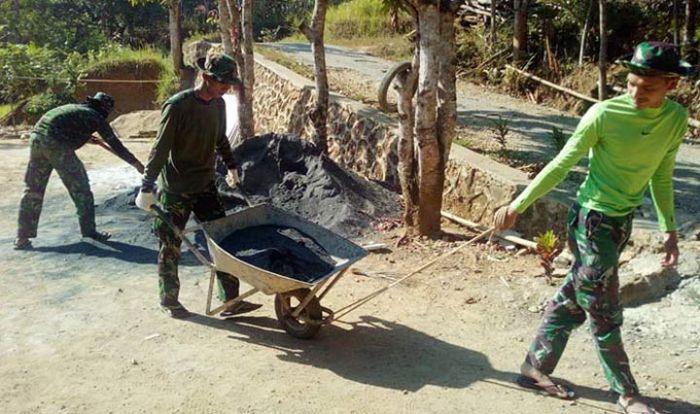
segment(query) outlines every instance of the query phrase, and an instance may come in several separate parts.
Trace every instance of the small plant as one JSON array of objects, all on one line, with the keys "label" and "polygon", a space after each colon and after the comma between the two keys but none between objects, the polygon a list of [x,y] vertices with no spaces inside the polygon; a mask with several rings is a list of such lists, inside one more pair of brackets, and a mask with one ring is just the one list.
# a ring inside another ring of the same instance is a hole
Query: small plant
[{"label": "small plant", "polygon": [[553,126],[552,131],[549,135],[554,144],[557,151],[561,151],[565,145],[569,138],[562,130],[555,126]]},{"label": "small plant", "polygon": [[498,119],[489,119],[492,124],[493,124],[492,128],[495,134],[495,138],[499,145],[498,155],[505,156],[507,152],[506,145],[507,147],[507,136],[510,131],[509,120],[503,118],[499,115]]},{"label": "small plant", "polygon": [[540,259],[540,263],[544,270],[544,275],[548,283],[552,284],[553,262],[556,256],[561,252],[562,248],[558,238],[551,229],[546,232],[535,237],[534,240],[537,244],[536,251]]}]

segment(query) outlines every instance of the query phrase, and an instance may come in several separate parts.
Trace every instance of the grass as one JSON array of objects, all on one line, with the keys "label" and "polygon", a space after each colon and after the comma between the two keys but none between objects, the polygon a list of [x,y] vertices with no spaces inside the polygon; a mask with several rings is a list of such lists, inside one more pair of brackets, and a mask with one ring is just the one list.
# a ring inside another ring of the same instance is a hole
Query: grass
[{"label": "grass", "polygon": [[12,108],[12,104],[0,104],[0,118],[1,118],[8,114]]},{"label": "grass", "polygon": [[84,72],[90,72],[98,74],[103,73],[107,73],[118,67],[128,64],[132,65],[141,63],[158,66],[160,68],[158,90],[158,102],[162,102],[178,90],[179,86],[179,78],[173,68],[172,61],[162,52],[154,48],[133,49],[126,47],[112,44],[96,53],[90,54],[87,63],[83,69]]},{"label": "grass", "polygon": [[268,47],[254,45],[254,52],[291,70],[300,75],[309,79],[314,79],[313,69],[298,62],[284,53]]}]

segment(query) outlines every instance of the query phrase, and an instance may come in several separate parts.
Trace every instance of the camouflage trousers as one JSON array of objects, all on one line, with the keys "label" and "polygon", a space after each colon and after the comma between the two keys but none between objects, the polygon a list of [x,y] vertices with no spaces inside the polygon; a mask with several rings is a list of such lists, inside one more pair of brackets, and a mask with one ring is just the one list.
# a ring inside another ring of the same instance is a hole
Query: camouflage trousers
[{"label": "camouflage trousers", "polygon": [[[167,308],[177,308],[182,307],[178,300],[180,285],[178,274],[178,266],[181,253],[181,245],[182,241],[165,222],[156,217],[154,224],[154,231],[159,240],[158,268],[160,304]],[[195,194],[174,194],[161,192],[159,198],[162,208],[174,225],[183,230],[192,212],[199,221],[209,221],[225,216],[225,209],[213,182],[207,191]],[[239,296],[239,280],[225,272],[217,272],[218,298],[224,302]]]},{"label": "camouflage trousers", "polygon": [[618,271],[619,257],[630,236],[632,225],[632,214],[622,217],[611,217],[575,204],[568,213],[568,245],[574,256],[574,262],[561,287],[547,306],[543,319],[525,360],[545,374],[552,374],[564,350],[571,332],[588,318],[600,362],[612,390],[620,394],[638,394],[638,388],[631,373],[628,358],[623,346],[620,329],[623,322],[622,308],[619,302],[619,286]]},{"label": "camouflage trousers", "polygon": [[80,226],[81,234],[87,236],[96,232],[94,199],[90,187],[86,170],[73,149],[44,137],[32,134],[30,138],[30,156],[24,179],[25,186],[19,207],[17,238],[31,238],[36,237],[46,187],[52,171],[55,169],[63,183],[66,187],[76,207]]}]

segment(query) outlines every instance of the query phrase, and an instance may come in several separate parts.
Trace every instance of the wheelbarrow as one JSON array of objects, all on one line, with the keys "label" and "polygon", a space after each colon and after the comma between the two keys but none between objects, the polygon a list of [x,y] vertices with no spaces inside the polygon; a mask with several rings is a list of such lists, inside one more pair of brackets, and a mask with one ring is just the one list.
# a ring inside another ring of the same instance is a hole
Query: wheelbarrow
[{"label": "wheelbarrow", "polygon": [[[222,218],[199,224],[205,235],[211,261],[205,257],[189,239],[174,225],[160,208],[153,205],[153,209],[160,218],[169,225],[201,263],[210,268],[211,273],[206,304],[206,315],[214,315],[258,292],[268,295],[275,295],[274,305],[277,318],[282,328],[289,334],[297,338],[308,339],[314,337],[322,326],[332,322],[334,314],[330,309],[321,306],[320,301],[339,280],[351,265],[367,255],[367,251],[354,243],[318,225],[298,216],[288,213],[269,204],[259,204],[233,213]],[[308,236],[325,249],[335,262],[335,267],[326,274],[311,281],[301,281],[260,268],[239,259],[219,246],[222,241],[233,232],[246,228],[264,225],[275,225],[293,228]],[[214,309],[211,309],[212,294],[217,271],[228,273],[253,286],[248,291]]]}]

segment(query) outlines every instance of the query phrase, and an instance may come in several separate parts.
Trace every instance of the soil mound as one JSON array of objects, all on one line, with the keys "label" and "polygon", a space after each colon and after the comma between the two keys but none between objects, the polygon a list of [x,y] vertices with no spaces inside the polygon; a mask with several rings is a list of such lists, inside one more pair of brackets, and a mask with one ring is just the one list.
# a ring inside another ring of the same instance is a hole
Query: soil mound
[{"label": "soil mound", "polygon": [[155,138],[157,132],[159,127],[161,114],[160,110],[142,110],[128,113],[120,116],[110,123],[112,127],[120,138],[124,139],[131,138]]},{"label": "soil mound", "polygon": [[[378,219],[387,216],[398,216],[400,208],[400,202],[397,194],[372,181],[367,180],[342,169],[311,143],[293,135],[270,133],[245,140],[235,147],[233,153],[241,174],[241,187],[253,203],[267,202],[284,210],[303,217],[344,236],[356,236]],[[222,175],[218,181],[220,191],[232,204],[240,206],[242,198],[236,192],[226,185]]]}]

